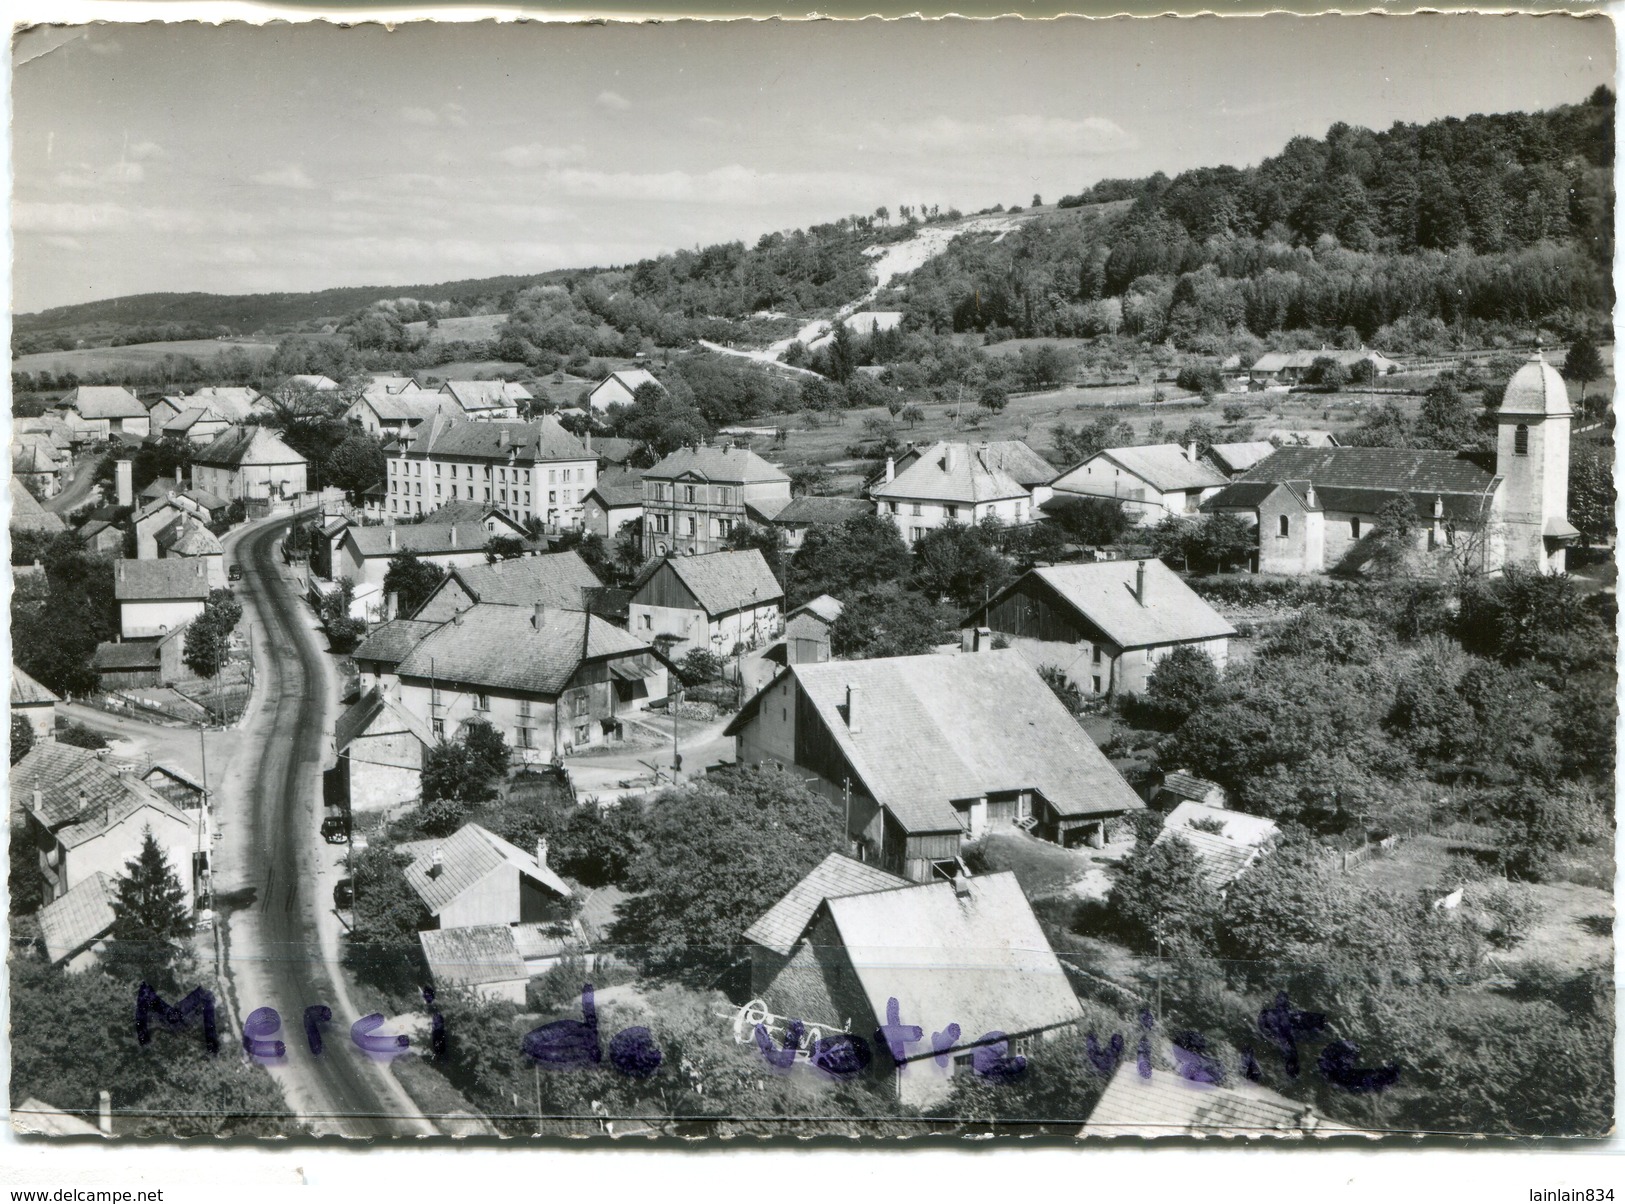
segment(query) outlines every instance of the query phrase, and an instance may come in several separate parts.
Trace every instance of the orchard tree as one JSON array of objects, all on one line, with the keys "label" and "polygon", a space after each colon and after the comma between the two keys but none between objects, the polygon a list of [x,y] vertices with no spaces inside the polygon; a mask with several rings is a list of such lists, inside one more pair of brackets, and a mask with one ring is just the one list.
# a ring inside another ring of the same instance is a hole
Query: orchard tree
[{"label": "orchard tree", "polygon": [[1586,388],[1591,381],[1600,379],[1606,375],[1606,367],[1598,350],[1590,339],[1583,336],[1571,343],[1562,371],[1564,378],[1581,386],[1582,392],[1581,402],[1583,407],[1586,397]]},{"label": "orchard tree", "polygon": [[988,381],[982,388],[978,397],[978,405],[992,414],[1002,413],[1009,403],[1008,393],[1002,385],[994,381]]},{"label": "orchard tree", "polygon": [[1581,534],[1583,544],[1588,547],[1594,542],[1603,542],[1614,531],[1616,494],[1612,473],[1612,459],[1582,446],[1576,449],[1570,461],[1568,488],[1568,517]]},{"label": "orchard tree", "polygon": [[818,525],[811,528],[789,563],[786,582],[790,605],[799,605],[824,593],[843,600],[906,577],[911,567],[910,553],[894,522],[880,514],[866,513],[851,517],[838,526]]},{"label": "orchard tree", "polygon": [[1119,924],[1124,935],[1140,949],[1178,956],[1200,956],[1211,951],[1214,940],[1214,923],[1219,911],[1219,898],[1203,877],[1201,860],[1190,844],[1176,834],[1154,843],[1138,844],[1122,865],[1106,901],[1109,912]]},{"label": "orchard tree", "polygon": [[10,728],[9,763],[14,765],[30,752],[35,742],[35,735],[32,723],[24,716],[14,713],[11,717]]},{"label": "orchard tree", "polygon": [[210,680],[219,674],[227,660],[230,638],[242,616],[242,607],[230,589],[218,588],[211,591],[203,611],[188,627],[182,656],[188,666],[201,677]]},{"label": "orchard tree", "polygon": [[1212,658],[1205,651],[1193,646],[1181,645],[1159,661],[1148,678],[1144,701],[1166,721],[1174,725],[1181,723],[1216,695],[1219,687],[1218,671]]},{"label": "orchard tree", "polygon": [[408,617],[424,604],[445,577],[445,571],[438,565],[423,561],[413,553],[403,552],[390,559],[383,583],[384,595],[396,594],[398,598],[397,616]]},{"label": "orchard tree", "polygon": [[842,612],[830,629],[832,652],[842,659],[858,659],[925,654],[956,637],[955,615],[945,607],[915,592],[891,586],[848,597]]}]

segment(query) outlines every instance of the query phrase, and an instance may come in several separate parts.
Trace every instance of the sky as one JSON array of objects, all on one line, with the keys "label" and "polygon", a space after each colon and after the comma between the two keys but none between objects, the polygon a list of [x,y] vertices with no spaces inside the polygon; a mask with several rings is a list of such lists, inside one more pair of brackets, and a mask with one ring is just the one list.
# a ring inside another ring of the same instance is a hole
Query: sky
[{"label": "sky", "polygon": [[1099,179],[1259,161],[1295,135],[1321,136],[1336,120],[1369,127],[1577,102],[1615,75],[1613,31],[1605,20],[1550,16],[1367,17],[1072,21],[429,25],[395,26],[134,24],[36,30],[18,37],[13,50],[13,312],[140,293],[302,291],[348,285],[402,285],[625,263],[650,255],[911,204],[973,209],[1077,192]]}]

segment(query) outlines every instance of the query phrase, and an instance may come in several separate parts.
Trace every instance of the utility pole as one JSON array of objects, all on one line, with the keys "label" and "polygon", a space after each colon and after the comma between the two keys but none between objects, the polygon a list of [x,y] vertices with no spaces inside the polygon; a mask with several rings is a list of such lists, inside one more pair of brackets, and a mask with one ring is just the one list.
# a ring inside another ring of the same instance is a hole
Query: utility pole
[{"label": "utility pole", "polygon": [[680,686],[673,693],[673,701],[671,709],[673,728],[673,783],[677,785],[678,777],[681,771],[682,762],[679,750],[678,727],[680,718],[679,709],[682,702],[682,690]]}]

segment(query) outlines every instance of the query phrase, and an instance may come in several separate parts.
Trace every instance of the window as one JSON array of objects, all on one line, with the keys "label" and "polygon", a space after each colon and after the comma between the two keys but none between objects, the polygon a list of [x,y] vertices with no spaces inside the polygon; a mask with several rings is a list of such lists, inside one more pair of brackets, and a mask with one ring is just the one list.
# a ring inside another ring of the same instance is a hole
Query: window
[{"label": "window", "polygon": [[893,501],[888,503],[889,509],[889,513],[895,515],[899,513],[899,506],[897,502]]},{"label": "window", "polygon": [[549,470],[548,477],[548,484],[557,484],[557,470]]},{"label": "window", "polygon": [[1287,538],[1290,533],[1290,520],[1288,515],[1280,515],[1278,521],[1278,538]]},{"label": "window", "polygon": [[474,710],[485,712],[490,710],[490,705],[488,695],[481,693],[474,693]]},{"label": "window", "polygon": [[1098,645],[1093,648],[1092,664],[1099,665],[1102,663],[1102,650]]},{"label": "window", "polygon": [[917,517],[922,515],[922,505],[918,502],[911,504],[910,514]]},{"label": "window", "polygon": [[652,616],[648,614],[641,615],[641,625],[643,630],[648,631],[652,630]]},{"label": "window", "polygon": [[686,520],[686,535],[692,538],[696,533],[696,521],[694,516],[689,516]]},{"label": "window", "polygon": [[1100,676],[1096,675],[1092,677],[1092,686],[1094,694],[1098,694],[1102,692],[1102,680]]},{"label": "window", "polygon": [[729,519],[722,519],[718,521],[719,533],[722,538],[726,538],[730,537],[733,527],[733,521]]},{"label": "window", "polygon": [[432,719],[432,732],[437,740],[443,740],[445,735],[445,727],[444,720],[439,718]]},{"label": "window", "polygon": [[924,538],[925,528],[921,527],[913,527],[911,530],[911,541],[917,541]]},{"label": "window", "polygon": [[527,699],[521,699],[518,704],[518,713],[521,718],[526,718],[531,717],[533,704],[531,700]]},{"label": "window", "polygon": [[548,500],[549,504],[556,504],[557,500],[557,490],[550,490],[548,494]]},{"label": "window", "polygon": [[530,749],[534,747],[533,741],[534,729],[527,727],[520,727],[515,729],[516,739],[516,746],[525,749]]},{"label": "window", "polygon": [[397,500],[392,498],[390,504],[390,508],[392,513],[397,511]]},{"label": "window", "polygon": [[655,530],[661,534],[667,534],[670,530],[670,516],[662,514],[655,516]]},{"label": "window", "polygon": [[1521,456],[1529,455],[1529,429],[1527,425],[1520,424],[1515,428],[1514,437],[1514,454]]},{"label": "window", "polygon": [[695,487],[691,486],[684,486],[684,502],[692,505],[695,501]]},{"label": "window", "polygon": [[732,492],[730,488],[725,486],[719,488],[718,492],[719,498],[719,502],[724,505],[732,504]]},{"label": "window", "polygon": [[1350,528],[1351,538],[1357,540],[1361,538],[1361,520],[1357,517],[1351,517],[1350,522]]},{"label": "window", "polygon": [[442,494],[442,487],[440,482],[435,482],[435,496],[439,498]]},{"label": "window", "polygon": [[958,516],[958,506],[953,504],[949,504],[945,506],[946,517],[949,519],[956,519]]}]

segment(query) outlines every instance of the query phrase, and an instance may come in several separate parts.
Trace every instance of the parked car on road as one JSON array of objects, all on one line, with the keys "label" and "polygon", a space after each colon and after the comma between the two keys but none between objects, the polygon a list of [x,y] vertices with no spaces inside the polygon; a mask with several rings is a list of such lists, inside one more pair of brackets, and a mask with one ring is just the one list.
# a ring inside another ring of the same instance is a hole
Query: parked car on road
[{"label": "parked car on road", "polygon": [[243,573],[241,565],[234,563],[228,568],[228,581],[238,581],[242,579]]},{"label": "parked car on road", "polygon": [[343,878],[336,882],[333,893],[334,907],[339,910],[349,910],[353,905],[353,880],[349,878]]}]

